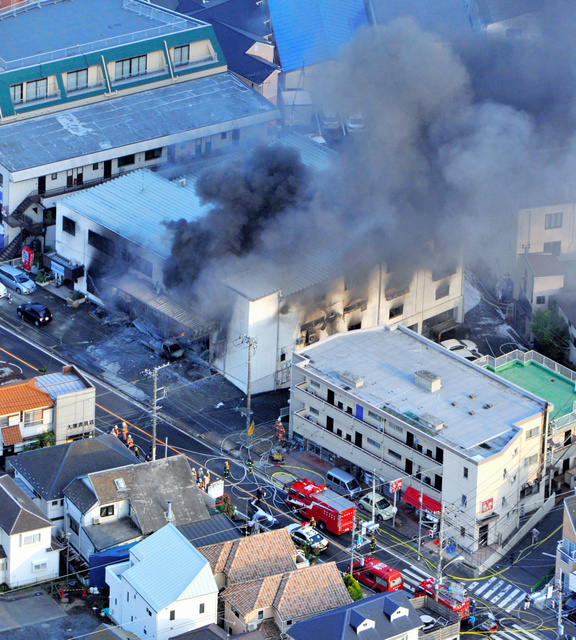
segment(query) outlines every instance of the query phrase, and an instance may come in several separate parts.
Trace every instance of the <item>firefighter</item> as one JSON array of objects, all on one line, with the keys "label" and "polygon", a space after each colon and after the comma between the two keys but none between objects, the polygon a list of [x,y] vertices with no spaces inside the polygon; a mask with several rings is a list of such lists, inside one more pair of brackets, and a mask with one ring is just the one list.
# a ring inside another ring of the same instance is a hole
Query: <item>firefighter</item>
[{"label": "firefighter", "polygon": [[126,439],[126,446],[130,449],[132,449],[134,446],[133,440],[131,435],[128,435]]},{"label": "firefighter", "polygon": [[228,461],[226,460],[224,464],[224,477],[227,478],[230,476],[230,465]]},{"label": "firefighter", "polygon": [[133,451],[133,452],[137,458],[138,459],[140,459],[140,451],[138,447],[139,446],[134,446]]},{"label": "firefighter", "polygon": [[114,425],[111,432],[114,436],[119,437],[120,434],[119,433],[118,426],[116,425]]},{"label": "firefighter", "polygon": [[127,441],[128,433],[128,426],[126,422],[122,422],[122,438],[125,442]]},{"label": "firefighter", "polygon": [[251,458],[249,458],[246,463],[248,475],[253,473],[253,468],[254,464]]},{"label": "firefighter", "polygon": [[374,553],[377,549],[377,540],[375,536],[373,535],[371,538],[370,546],[370,550]]},{"label": "firefighter", "polygon": [[315,518],[312,516],[310,520],[309,525],[311,528],[315,528],[316,524]]},{"label": "firefighter", "polygon": [[193,478],[195,483],[197,483],[197,475],[196,470],[193,466],[191,470]]}]

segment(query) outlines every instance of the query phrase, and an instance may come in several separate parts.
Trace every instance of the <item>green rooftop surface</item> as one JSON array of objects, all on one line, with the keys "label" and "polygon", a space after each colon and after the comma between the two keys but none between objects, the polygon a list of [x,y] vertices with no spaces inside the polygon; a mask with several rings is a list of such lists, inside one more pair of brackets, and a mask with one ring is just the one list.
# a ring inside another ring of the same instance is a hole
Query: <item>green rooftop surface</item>
[{"label": "green rooftop surface", "polygon": [[575,386],[572,381],[541,365],[532,361],[525,363],[514,361],[496,369],[495,373],[526,390],[555,405],[550,418],[555,419],[572,412],[576,396]]}]

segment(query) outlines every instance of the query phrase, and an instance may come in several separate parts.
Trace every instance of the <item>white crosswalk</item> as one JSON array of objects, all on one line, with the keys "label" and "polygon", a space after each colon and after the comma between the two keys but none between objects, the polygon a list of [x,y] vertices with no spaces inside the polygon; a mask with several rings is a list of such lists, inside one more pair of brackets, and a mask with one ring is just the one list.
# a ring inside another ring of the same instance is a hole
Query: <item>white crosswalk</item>
[{"label": "white crosswalk", "polygon": [[[465,584],[467,590],[472,596],[480,597],[484,600],[498,607],[508,613],[523,606],[526,592],[512,584],[495,576],[482,580],[470,582]],[[410,591],[414,592],[415,587],[419,585],[423,580],[433,576],[412,564],[409,568],[401,570],[404,580],[406,588]]]}]

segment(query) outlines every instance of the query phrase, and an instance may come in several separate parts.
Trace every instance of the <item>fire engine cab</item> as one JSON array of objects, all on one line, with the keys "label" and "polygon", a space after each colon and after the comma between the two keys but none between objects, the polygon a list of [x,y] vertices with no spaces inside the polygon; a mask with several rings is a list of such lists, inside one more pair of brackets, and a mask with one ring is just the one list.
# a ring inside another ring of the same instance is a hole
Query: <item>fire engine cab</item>
[{"label": "fire engine cab", "polygon": [[329,489],[323,484],[318,484],[307,479],[295,482],[289,487],[287,496],[285,500],[287,506],[304,519],[311,521],[321,530],[327,530],[336,534],[346,533],[352,530],[355,504]]},{"label": "fire engine cab", "polygon": [[395,591],[403,589],[404,585],[403,578],[400,572],[387,565],[373,556],[369,556],[364,559],[353,563],[352,574],[355,579],[379,593]]},{"label": "fire engine cab", "polygon": [[[459,615],[461,620],[469,618],[470,613],[470,602],[464,591],[463,587],[459,585],[447,586],[440,584],[438,596],[438,602],[442,604]],[[426,595],[435,599],[435,582],[434,578],[430,578],[422,582],[415,590],[415,597]]]}]

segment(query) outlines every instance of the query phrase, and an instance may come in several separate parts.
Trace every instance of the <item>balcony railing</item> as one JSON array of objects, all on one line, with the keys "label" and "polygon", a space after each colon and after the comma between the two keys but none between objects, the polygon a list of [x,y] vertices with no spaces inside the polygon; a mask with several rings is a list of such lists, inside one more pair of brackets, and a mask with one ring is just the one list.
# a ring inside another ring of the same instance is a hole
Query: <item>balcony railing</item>
[{"label": "balcony railing", "polygon": [[559,541],[557,549],[561,560],[564,564],[571,564],[576,563],[576,552],[567,553],[563,548],[563,542]]}]

